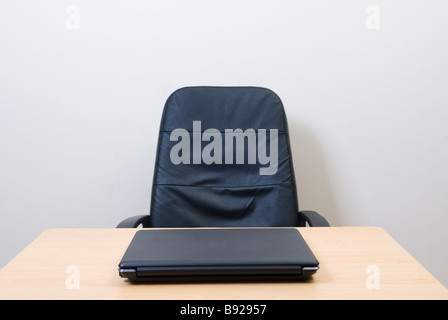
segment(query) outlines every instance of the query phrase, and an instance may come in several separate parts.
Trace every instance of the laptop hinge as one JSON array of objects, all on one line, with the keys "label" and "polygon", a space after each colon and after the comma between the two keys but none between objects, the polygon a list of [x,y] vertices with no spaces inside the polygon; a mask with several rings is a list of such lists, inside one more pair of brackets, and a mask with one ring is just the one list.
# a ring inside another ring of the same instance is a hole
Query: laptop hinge
[{"label": "laptop hinge", "polygon": [[319,268],[319,266],[314,266],[316,267],[302,267],[302,276],[310,276],[316,273]]},{"label": "laptop hinge", "polygon": [[[229,266],[216,267],[204,266],[200,267],[196,266],[197,267],[166,267],[162,268],[148,267],[138,267],[136,274],[138,277],[155,276],[187,276],[185,275],[193,276],[216,275],[240,275],[242,276],[278,274],[300,276],[303,272],[301,267],[271,267]],[[306,272],[310,272],[313,270],[309,270]]]},{"label": "laptop hinge", "polygon": [[119,271],[119,275],[124,278],[135,278],[137,273],[138,272],[134,269],[128,269],[120,268]]}]

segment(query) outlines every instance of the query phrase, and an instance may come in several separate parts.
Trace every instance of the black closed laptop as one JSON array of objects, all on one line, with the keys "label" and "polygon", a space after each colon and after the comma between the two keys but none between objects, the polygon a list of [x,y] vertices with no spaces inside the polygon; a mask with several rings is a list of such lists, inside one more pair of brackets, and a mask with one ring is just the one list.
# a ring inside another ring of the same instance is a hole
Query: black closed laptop
[{"label": "black closed laptop", "polygon": [[319,263],[298,230],[294,228],[234,228],[200,229],[144,229],[137,231],[134,237],[119,264],[119,275],[124,278],[128,278],[131,282],[173,282],[196,281],[267,281],[285,280],[292,281],[307,278],[316,272],[319,267]]}]

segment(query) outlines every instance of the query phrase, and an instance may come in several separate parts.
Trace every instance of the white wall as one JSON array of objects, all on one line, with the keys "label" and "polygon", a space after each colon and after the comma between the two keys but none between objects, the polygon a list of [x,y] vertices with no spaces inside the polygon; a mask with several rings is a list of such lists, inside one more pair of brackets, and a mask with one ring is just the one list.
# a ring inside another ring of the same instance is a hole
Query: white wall
[{"label": "white wall", "polygon": [[[163,104],[170,93],[180,87],[192,85],[248,85],[269,87],[282,97],[288,115],[301,208],[318,210],[335,226],[376,225],[385,229],[443,283],[448,287],[448,231],[448,169],[448,44],[446,40],[448,4],[444,0],[258,1],[254,0],[222,1],[90,1],[80,0],[12,1],[0,0],[0,268],[10,260],[44,229],[55,227],[112,227],[128,216],[148,213],[157,134]],[[373,11],[365,11],[370,5],[379,10],[379,21]]]}]

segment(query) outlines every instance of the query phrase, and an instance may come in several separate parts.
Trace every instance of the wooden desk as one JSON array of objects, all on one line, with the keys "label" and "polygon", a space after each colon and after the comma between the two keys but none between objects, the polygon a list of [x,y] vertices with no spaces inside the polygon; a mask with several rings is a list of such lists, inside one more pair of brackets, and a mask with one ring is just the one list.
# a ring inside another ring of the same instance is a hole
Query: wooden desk
[{"label": "wooden desk", "polygon": [[223,299],[227,300],[238,299],[393,299],[448,299],[448,291],[409,254],[382,229],[374,227],[332,227],[328,228],[303,228],[299,229],[320,262],[321,269],[313,277],[311,281],[299,283],[240,283],[176,284],[155,284],[133,285],[118,276],[117,265],[137,229],[50,229],[45,231],[0,271],[0,299],[188,299]]}]

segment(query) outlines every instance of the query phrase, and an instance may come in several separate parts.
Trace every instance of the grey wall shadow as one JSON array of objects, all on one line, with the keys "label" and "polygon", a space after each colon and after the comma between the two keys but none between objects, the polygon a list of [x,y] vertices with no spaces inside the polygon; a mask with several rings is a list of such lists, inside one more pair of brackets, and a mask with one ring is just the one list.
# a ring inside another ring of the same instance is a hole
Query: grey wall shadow
[{"label": "grey wall shadow", "polygon": [[326,218],[332,227],[340,225],[340,217],[335,199],[335,185],[331,183],[328,173],[327,163],[332,159],[326,159],[318,141],[312,133],[303,125],[295,121],[291,122],[288,118],[288,123],[293,160],[297,189],[299,205],[299,210],[312,210],[317,212]]}]

